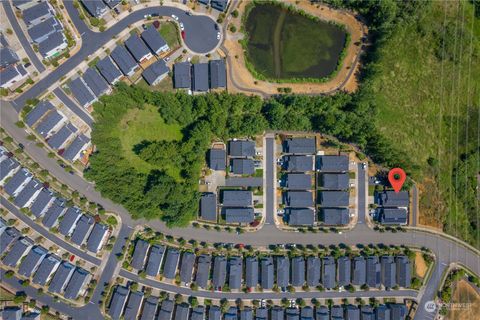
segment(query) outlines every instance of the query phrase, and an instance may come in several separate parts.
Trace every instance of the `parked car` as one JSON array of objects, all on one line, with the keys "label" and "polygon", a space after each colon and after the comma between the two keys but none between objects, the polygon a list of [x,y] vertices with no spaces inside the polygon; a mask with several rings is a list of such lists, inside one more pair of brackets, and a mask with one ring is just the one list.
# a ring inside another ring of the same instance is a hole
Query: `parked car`
[{"label": "parked car", "polygon": [[176,16],[177,15],[172,14],[171,17],[177,21],[180,19]]},{"label": "parked car", "polygon": [[217,40],[220,40],[220,32],[217,32]]},{"label": "parked car", "polygon": [[184,26],[182,22],[180,22],[179,25],[180,25],[180,29],[183,31],[184,30]]},{"label": "parked car", "polygon": [[118,15],[120,14],[120,12],[118,8],[114,8],[114,12]]},{"label": "parked car", "polygon": [[153,17],[149,14],[143,16],[145,17],[143,18],[147,19]]},{"label": "parked car", "polygon": [[185,39],[185,31],[183,30],[182,29],[181,34],[182,39]]}]

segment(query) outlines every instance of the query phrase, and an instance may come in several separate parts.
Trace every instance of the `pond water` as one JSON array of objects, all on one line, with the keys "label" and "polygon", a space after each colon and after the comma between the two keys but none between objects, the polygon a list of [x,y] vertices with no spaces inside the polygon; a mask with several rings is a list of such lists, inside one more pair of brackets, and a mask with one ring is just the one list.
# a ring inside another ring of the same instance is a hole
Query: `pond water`
[{"label": "pond water", "polygon": [[314,20],[291,11],[274,4],[257,4],[252,8],[247,17],[245,28],[248,34],[247,55],[255,70],[266,77],[272,79],[313,78],[322,78],[327,77],[335,71],[342,51],[345,45],[346,33],[342,28],[326,22]]}]

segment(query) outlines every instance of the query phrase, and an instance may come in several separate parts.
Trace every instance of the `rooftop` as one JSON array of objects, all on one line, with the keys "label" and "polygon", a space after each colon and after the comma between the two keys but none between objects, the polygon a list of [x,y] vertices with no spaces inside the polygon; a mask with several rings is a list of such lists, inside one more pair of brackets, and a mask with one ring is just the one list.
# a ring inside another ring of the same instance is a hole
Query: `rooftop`
[{"label": "rooftop", "polygon": [[219,59],[217,60],[211,60],[209,61],[210,83],[210,88],[214,89],[217,88],[224,88],[227,86],[225,61],[223,59]]},{"label": "rooftop", "polygon": [[174,64],[174,87],[177,88],[190,88],[192,84],[191,77],[191,66],[189,62],[182,62]]},{"label": "rooftop", "polygon": [[151,53],[149,49],[146,45],[139,37],[137,34],[132,34],[124,43],[126,47],[130,52],[137,62],[140,62],[149,56]]},{"label": "rooftop", "polygon": [[192,90],[195,91],[204,91],[202,92],[208,91],[209,87],[209,81],[208,64],[206,63],[195,63],[197,64],[193,64],[193,77]]},{"label": "rooftop", "polygon": [[284,141],[284,153],[299,154],[314,154],[316,153],[316,149],[315,138],[289,138]]}]

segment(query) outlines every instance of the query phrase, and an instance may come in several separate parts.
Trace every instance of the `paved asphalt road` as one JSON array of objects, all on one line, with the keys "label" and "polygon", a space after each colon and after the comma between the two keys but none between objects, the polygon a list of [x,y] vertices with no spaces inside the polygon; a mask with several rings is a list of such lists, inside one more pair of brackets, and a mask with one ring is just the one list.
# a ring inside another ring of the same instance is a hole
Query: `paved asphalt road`
[{"label": "paved asphalt road", "polygon": [[276,214],[275,205],[275,190],[276,182],[274,178],[275,162],[275,138],[265,138],[266,148],[265,146],[266,154],[264,155],[265,167],[266,184],[265,188],[266,192],[266,197],[265,212],[266,216],[265,225],[275,225],[274,216]]},{"label": "paved asphalt road", "polygon": [[366,182],[366,172],[361,163],[359,163],[358,166],[358,178],[357,183],[358,195],[358,209],[357,207],[358,213],[358,224],[365,224],[366,206],[366,205],[368,194]]},{"label": "paved asphalt road", "polygon": [[68,97],[65,93],[61,88],[58,87],[52,92],[60,99],[64,105],[68,108],[80,118],[87,124],[88,124],[91,128],[93,124],[93,120],[92,118],[89,114],[88,115],[86,110],[84,110]]},{"label": "paved asphalt road", "polygon": [[7,16],[8,20],[19,40],[22,46],[26,52],[31,62],[39,72],[43,72],[47,69],[45,67],[37,56],[25,35],[23,31],[18,22],[12,7],[9,1],[2,1],[2,4]]},{"label": "paved asphalt road", "polygon": [[36,223],[29,217],[21,212],[12,204],[2,196],[0,198],[0,204],[22,221],[41,235],[64,249],[80,258],[93,264],[98,265],[101,263],[101,260],[91,255],[86,252],[75,247],[67,242],[56,236],[47,229]]},{"label": "paved asphalt road", "polygon": [[412,211],[412,220],[410,223],[411,226],[417,226],[418,212],[418,197],[419,197],[417,185],[415,184],[413,184],[412,191],[412,207],[411,205]]}]

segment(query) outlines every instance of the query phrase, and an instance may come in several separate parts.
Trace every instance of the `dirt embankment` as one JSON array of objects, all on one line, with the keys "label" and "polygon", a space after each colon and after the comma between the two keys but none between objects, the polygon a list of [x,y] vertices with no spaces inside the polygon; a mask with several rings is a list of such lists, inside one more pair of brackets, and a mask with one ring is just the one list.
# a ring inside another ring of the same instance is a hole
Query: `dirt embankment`
[{"label": "dirt embankment", "polygon": [[[227,56],[228,62],[228,83],[229,91],[236,92],[253,93],[263,95],[278,94],[278,88],[290,87],[294,93],[314,94],[331,93],[337,90],[345,90],[349,92],[355,91],[358,87],[357,78],[356,76],[359,66],[358,62],[361,49],[362,38],[366,36],[368,32],[368,28],[356,18],[352,12],[332,9],[327,6],[319,4],[313,5],[306,1],[295,2],[294,0],[287,0],[288,3],[296,7],[325,21],[332,21],[345,26],[347,31],[350,35],[350,42],[345,55],[341,68],[334,78],[327,82],[323,83],[273,83],[256,79],[254,78],[245,65],[245,60],[244,51],[238,40],[242,38],[240,32],[234,34],[229,33],[223,44],[223,50]],[[239,31],[241,28],[241,20],[247,1],[241,1],[236,9],[239,11],[239,18],[231,20],[230,24],[236,26]]]}]

